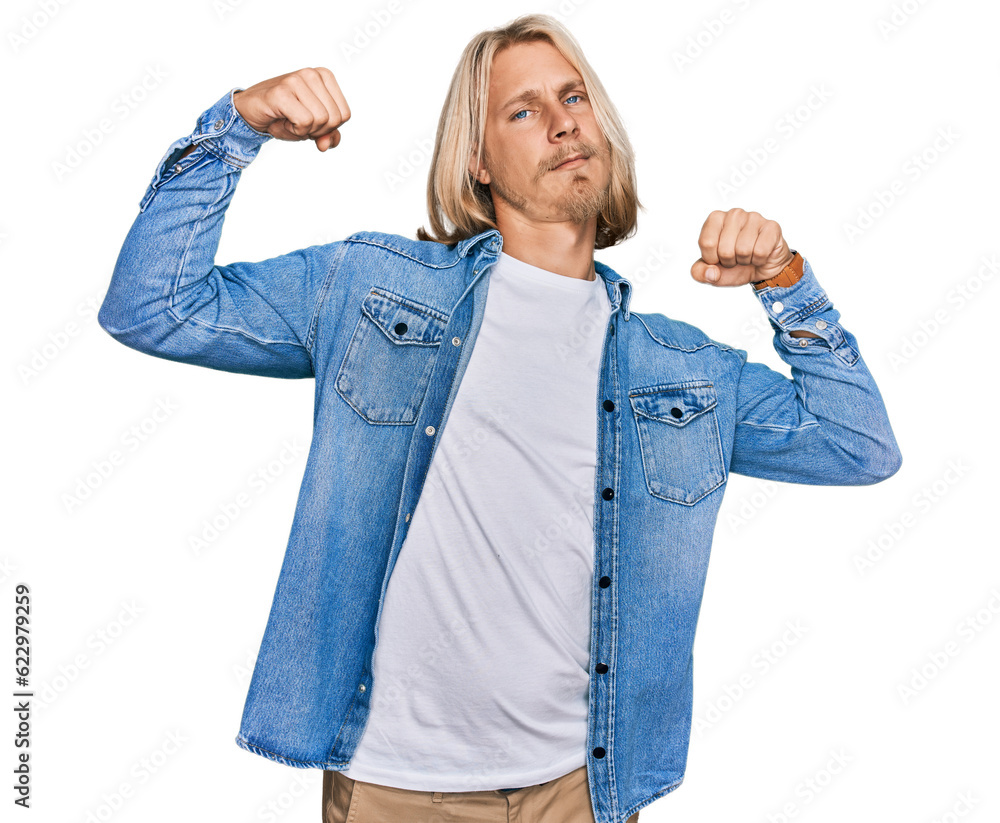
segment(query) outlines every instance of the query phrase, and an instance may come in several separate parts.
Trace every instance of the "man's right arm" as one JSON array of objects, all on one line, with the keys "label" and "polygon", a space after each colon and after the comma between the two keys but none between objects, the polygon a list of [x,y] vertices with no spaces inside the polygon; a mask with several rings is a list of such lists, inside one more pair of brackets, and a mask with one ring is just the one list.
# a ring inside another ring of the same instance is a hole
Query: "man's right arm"
[{"label": "man's right arm", "polygon": [[[120,251],[110,285],[98,315],[99,324],[119,342],[142,352],[167,359],[223,370],[286,378],[313,376],[311,349],[317,313],[344,246],[341,242],[318,245],[256,263],[242,262],[222,266],[214,263],[225,214],[241,174],[271,135],[252,127],[234,106],[233,95],[247,91],[232,89],[199,117],[195,131],[170,145],[139,204],[140,209]],[[300,130],[298,136],[276,127],[281,139],[314,139],[335,145],[328,120],[325,126],[315,118],[309,126],[294,125],[295,114],[284,124]],[[277,112],[255,117],[258,126]],[[257,85],[277,84],[289,75]],[[325,130],[325,139],[314,136]]]}]

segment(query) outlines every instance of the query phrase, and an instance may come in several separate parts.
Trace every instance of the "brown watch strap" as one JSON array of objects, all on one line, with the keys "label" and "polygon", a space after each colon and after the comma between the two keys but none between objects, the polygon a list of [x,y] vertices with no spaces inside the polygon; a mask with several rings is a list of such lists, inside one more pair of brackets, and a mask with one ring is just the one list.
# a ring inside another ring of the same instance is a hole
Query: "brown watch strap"
[{"label": "brown watch strap", "polygon": [[787,264],[783,270],[773,277],[759,281],[750,281],[756,291],[769,287],[787,287],[792,285],[798,281],[803,275],[803,269],[804,259],[797,251],[793,250],[793,259]]}]

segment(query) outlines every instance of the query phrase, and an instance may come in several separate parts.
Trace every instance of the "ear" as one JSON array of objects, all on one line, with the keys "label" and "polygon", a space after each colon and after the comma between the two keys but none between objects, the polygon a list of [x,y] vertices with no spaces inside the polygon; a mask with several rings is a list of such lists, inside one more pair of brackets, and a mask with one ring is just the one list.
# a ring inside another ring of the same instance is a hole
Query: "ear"
[{"label": "ear", "polygon": [[476,149],[473,147],[469,160],[468,169],[476,181],[485,185],[489,185],[491,178],[484,166],[477,166]]}]

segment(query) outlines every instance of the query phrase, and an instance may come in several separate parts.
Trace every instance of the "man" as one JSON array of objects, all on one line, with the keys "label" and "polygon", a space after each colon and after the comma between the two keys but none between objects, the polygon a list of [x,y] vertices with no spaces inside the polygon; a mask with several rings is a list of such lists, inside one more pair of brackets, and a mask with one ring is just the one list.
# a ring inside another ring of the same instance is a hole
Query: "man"
[{"label": "man", "polygon": [[613,105],[569,32],[549,16],[530,15],[472,38],[461,57],[440,119],[428,188],[431,227],[412,239],[368,231],[257,263],[214,264],[223,219],[240,174],[266,140],[314,140],[320,152],[338,146],[351,109],[329,69],[304,69],[225,94],[163,158],[123,247],[98,321],[116,340],[155,356],[234,372],[317,380],[313,439],[290,538],[236,741],[240,747],[293,767],[324,769],[324,823],[422,820],[635,823],[640,808],[676,788],[683,780],[691,723],[693,642],[715,522],[729,473],[811,484],[871,484],[895,474],[902,462],[880,395],[856,345],[806,261],[789,247],[777,223],[741,209],[711,212],[702,228],[693,279],[718,286],[750,285],[775,330],[774,347],[792,369],[793,381],[665,315],[630,313],[631,285],[593,254],[634,234],[637,208],[632,150]]}]

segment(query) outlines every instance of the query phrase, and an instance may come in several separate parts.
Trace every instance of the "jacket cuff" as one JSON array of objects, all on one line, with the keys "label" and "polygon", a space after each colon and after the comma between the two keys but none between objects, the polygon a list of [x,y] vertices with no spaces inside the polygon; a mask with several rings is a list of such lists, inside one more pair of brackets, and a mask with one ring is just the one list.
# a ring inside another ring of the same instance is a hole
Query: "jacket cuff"
[{"label": "jacket cuff", "polygon": [[822,310],[830,301],[826,293],[819,284],[808,260],[803,259],[802,277],[790,286],[773,286],[752,290],[755,296],[768,313],[769,318],[776,327],[783,331],[794,329],[808,329],[809,324],[803,324],[801,321]]},{"label": "jacket cuff", "polygon": [[246,167],[257,155],[263,143],[273,138],[271,135],[257,131],[246,122],[236,109],[233,99],[234,92],[245,90],[241,87],[234,87],[224,95],[198,118],[196,129],[191,136],[191,142],[195,144],[203,143],[205,148],[220,158],[242,169]]},{"label": "jacket cuff", "polygon": [[[840,315],[818,282],[808,260],[804,260],[802,277],[792,285],[784,287],[767,287],[753,292],[767,312],[770,324],[776,333],[774,340],[775,346],[790,351],[814,352],[820,349],[828,350],[848,365],[853,365],[859,357],[859,353],[847,336],[839,321]],[[792,337],[789,332],[797,330],[808,331],[818,337]]]},{"label": "jacket cuff", "polygon": [[239,114],[233,102],[233,94],[237,91],[243,91],[242,87],[234,87],[208,109],[200,115],[193,132],[171,143],[157,165],[156,170],[139,204],[140,213],[146,209],[159,189],[163,184],[197,164],[205,155],[196,150],[188,157],[182,159],[182,154],[191,145],[202,147],[213,156],[240,170],[246,167],[256,156],[265,141],[272,139],[271,135],[255,131]]}]

